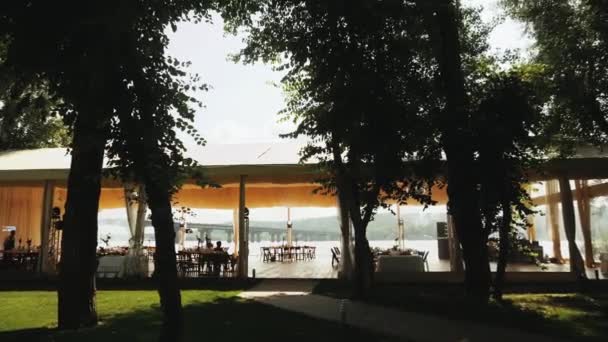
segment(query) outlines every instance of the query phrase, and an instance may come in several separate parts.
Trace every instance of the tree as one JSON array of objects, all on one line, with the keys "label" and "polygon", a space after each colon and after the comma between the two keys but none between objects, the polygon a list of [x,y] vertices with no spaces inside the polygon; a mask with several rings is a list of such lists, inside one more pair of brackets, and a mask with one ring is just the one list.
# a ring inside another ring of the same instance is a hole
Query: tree
[{"label": "tree", "polygon": [[510,15],[526,24],[535,39],[535,49],[537,53],[533,56],[534,62],[543,65],[547,71],[547,87],[552,99],[549,108],[553,123],[553,134],[559,134],[565,139],[598,143],[605,143],[608,136],[608,106],[606,106],[606,90],[608,86],[608,35],[606,31],[606,2],[602,0],[552,1],[533,1],[503,0],[502,3]]},{"label": "tree", "polygon": [[371,254],[366,234],[367,227],[378,207],[387,207],[392,199],[403,205],[409,196],[426,204],[430,203],[430,186],[432,182],[422,170],[413,170],[408,162],[434,158],[438,159],[439,153],[431,123],[435,102],[432,95],[432,72],[428,61],[430,48],[422,37],[422,27],[416,19],[420,14],[416,8],[404,3],[363,1],[351,2],[298,1],[261,2],[259,15],[249,26],[250,34],[246,40],[247,46],[240,55],[246,62],[279,60],[279,56],[287,56],[280,68],[289,70],[283,81],[288,97],[288,104],[282,114],[298,123],[297,129],[286,137],[307,136],[312,140],[302,152],[302,160],[317,159],[330,176],[319,180],[323,185],[323,191],[337,195],[341,206],[347,208],[355,233],[354,285],[356,295],[363,296],[371,284],[373,271]]},{"label": "tree", "polygon": [[[164,48],[132,49],[127,52],[128,62],[125,66],[125,78],[133,81],[132,85],[125,84],[117,111],[119,120],[113,127],[113,140],[109,150],[118,176],[122,179],[129,179],[137,183],[144,184],[148,205],[152,212],[152,222],[156,236],[155,272],[163,315],[163,324],[160,340],[181,340],[183,331],[183,316],[181,308],[181,297],[177,280],[177,274],[175,250],[175,235],[171,199],[184,179],[200,175],[193,160],[183,157],[185,148],[175,131],[175,127],[191,134],[199,144],[204,144],[203,140],[191,124],[194,114],[191,104],[199,102],[187,95],[192,83],[179,79],[186,75],[180,68],[186,65],[164,56],[166,35],[162,27],[152,29],[147,25],[142,25],[142,31],[133,31],[131,38],[135,40],[154,41]],[[153,28],[155,23],[149,23]]]},{"label": "tree", "polygon": [[5,66],[7,41],[0,40],[0,75],[1,79],[0,98],[0,150],[35,148],[66,146],[69,144],[69,136],[66,128],[56,110],[58,100],[53,97],[44,81],[39,79],[28,79],[13,72]]},{"label": "tree", "polygon": [[10,37],[6,65],[21,73],[46,80],[51,92],[63,100],[59,110],[72,132],[72,160],[68,183],[68,190],[62,239],[62,256],[59,267],[58,312],[59,327],[72,329],[96,324],[95,293],[94,275],[96,270],[97,214],[102,176],[101,172],[112,114],[112,103],[119,81],[116,70],[120,65],[119,61],[121,44],[120,33],[127,23],[122,15],[124,7],[115,2],[97,2],[84,5],[73,2],[51,3],[43,1],[15,1],[3,4],[2,24]]},{"label": "tree", "polygon": [[[62,99],[60,113],[73,130],[72,163],[69,177],[60,269],[59,304],[59,327],[72,329],[96,324],[94,275],[96,270],[97,214],[104,154],[107,145],[118,146],[117,141],[131,135],[135,137],[142,135],[137,129],[145,127],[146,131],[143,137],[150,168],[142,171],[141,158],[136,158],[137,144],[129,144],[130,153],[114,151],[112,152],[138,164],[139,179],[144,179],[153,215],[153,223],[157,234],[161,304],[165,312],[162,339],[173,339],[172,332],[179,336],[181,319],[181,305],[176,280],[172,222],[169,198],[173,186],[172,165],[183,161],[181,143],[169,149],[166,141],[178,142],[173,127],[184,128],[184,123],[193,118],[186,104],[190,100],[180,82],[170,82],[172,78],[181,76],[177,68],[170,68],[162,57],[168,40],[164,32],[167,25],[173,26],[192,11],[198,18],[213,4],[203,1],[97,1],[84,4],[76,1],[57,3],[33,0],[5,2],[0,6],[0,26],[9,36],[9,41],[6,65],[20,72],[45,79],[52,93]],[[143,113],[139,118],[144,125],[130,125],[131,119],[118,129],[119,122],[116,114],[129,115],[135,111]],[[176,121],[164,110],[170,110],[176,103],[180,114],[186,113],[190,115]],[[172,98],[152,99],[150,95],[172,95]],[[152,176],[152,171],[162,171],[157,179]],[[142,103],[141,98],[150,99],[152,103]],[[159,94],[155,87],[165,91]],[[120,131],[124,128],[137,131]],[[162,77],[157,83],[154,77]]]},{"label": "tree", "polygon": [[463,57],[462,32],[465,28],[459,10],[452,0],[435,0],[430,6],[418,1],[421,7],[426,9],[426,21],[432,38],[439,71],[440,91],[446,103],[441,115],[440,128],[442,132],[441,140],[448,164],[447,177],[449,202],[448,209],[454,220],[456,232],[461,243],[465,265],[465,288],[468,296],[478,302],[486,303],[489,297],[489,289],[491,280],[487,248],[487,235],[482,226],[480,200],[475,162],[475,147],[470,126],[471,104],[466,91],[465,74],[463,70]]},{"label": "tree", "polygon": [[530,197],[526,187],[528,183],[526,171],[535,168],[546,155],[543,142],[539,137],[544,131],[542,116],[542,106],[544,102],[537,95],[533,86],[533,78],[537,77],[538,69],[535,65],[517,66],[508,71],[501,71],[483,64],[474,78],[476,86],[469,86],[473,89],[473,124],[474,138],[480,172],[480,203],[483,226],[486,234],[490,235],[498,232],[499,240],[499,255],[496,276],[493,283],[494,297],[501,300],[508,255],[517,247],[518,231],[527,228],[527,216],[533,214]]},{"label": "tree", "polygon": [[[526,23],[535,39],[535,47],[537,52],[533,57],[535,62],[544,66],[547,71],[547,88],[550,98],[547,109],[551,123],[551,131],[546,134],[559,137],[562,149],[585,142],[600,145],[605,144],[608,138],[608,110],[606,90],[608,86],[608,37],[606,23],[607,13],[606,0],[554,1],[550,2],[505,0],[501,2],[513,17]],[[586,278],[583,260],[575,240],[574,209],[571,202],[570,188],[566,178],[560,179],[564,213],[570,213],[568,222],[564,222],[570,251],[571,267],[580,279]]]}]

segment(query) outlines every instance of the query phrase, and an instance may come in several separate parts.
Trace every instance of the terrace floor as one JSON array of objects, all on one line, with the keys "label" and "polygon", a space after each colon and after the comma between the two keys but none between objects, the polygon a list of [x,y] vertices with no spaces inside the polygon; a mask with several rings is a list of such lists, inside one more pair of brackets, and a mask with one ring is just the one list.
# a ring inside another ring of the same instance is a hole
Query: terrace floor
[{"label": "terrace floor", "polygon": [[[323,254],[318,254],[314,260],[302,261],[268,262],[263,262],[261,257],[258,253],[249,256],[249,272],[251,277],[255,268],[255,278],[295,278],[312,279],[337,278],[338,270],[331,265],[331,255]],[[508,264],[507,272],[569,272],[569,264],[545,264],[544,269],[534,264]],[[448,260],[440,260],[435,256],[429,255],[428,259],[430,272],[450,272],[450,265]],[[587,269],[587,274],[590,279],[595,279],[595,269]],[[492,270],[495,270],[497,264],[491,263]],[[600,272],[599,275],[600,279],[606,279]]]}]

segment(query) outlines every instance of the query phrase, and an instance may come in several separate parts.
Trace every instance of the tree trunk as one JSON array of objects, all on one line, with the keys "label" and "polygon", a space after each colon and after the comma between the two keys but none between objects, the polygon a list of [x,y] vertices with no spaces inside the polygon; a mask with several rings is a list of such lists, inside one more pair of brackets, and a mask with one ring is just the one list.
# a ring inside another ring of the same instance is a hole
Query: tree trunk
[{"label": "tree trunk", "polygon": [[354,224],[355,235],[354,272],[354,294],[355,298],[365,298],[367,295],[372,285],[373,279],[373,261],[368,240],[365,233],[366,227]]},{"label": "tree trunk", "polygon": [[502,201],[503,220],[499,228],[499,254],[495,280],[494,285],[494,295],[497,300],[502,301],[502,298],[504,286],[504,279],[507,265],[508,257],[510,253],[511,246],[510,245],[510,235],[509,235],[512,217],[511,207],[509,201]]},{"label": "tree trunk", "polygon": [[585,268],[582,256],[577,246],[575,237],[576,229],[572,192],[568,178],[561,176],[559,180],[560,196],[562,204],[562,211],[564,226],[569,247],[570,261],[570,271],[575,274],[577,279],[586,279],[586,275]]},{"label": "tree trunk", "polygon": [[101,186],[102,170],[105,144],[107,139],[106,132],[94,113],[81,113],[75,122],[71,166],[68,179],[67,194],[61,246],[62,253],[59,268],[58,305],[58,325],[60,329],[77,329],[83,327],[96,325],[97,321],[95,294],[95,274],[98,263],[96,256],[98,223],[97,219]]},{"label": "tree trunk", "polygon": [[152,213],[152,224],[154,228],[156,245],[156,251],[154,256],[155,268],[155,275],[157,283],[163,317],[161,330],[160,341],[181,341],[183,332],[183,317],[181,303],[181,296],[177,276],[177,272],[175,248],[175,234],[170,197],[170,189],[159,184],[147,175],[146,180],[146,189],[149,207]]},{"label": "tree trunk", "polygon": [[340,267],[339,278],[349,280],[353,278],[353,267],[351,245],[351,232],[350,218],[347,205],[343,200],[340,200],[340,194],[338,194],[338,210],[340,223],[341,237],[341,248]]},{"label": "tree trunk", "polygon": [[446,107],[442,127],[443,135],[442,139],[448,164],[447,177],[449,204],[450,213],[453,217],[457,234],[463,248],[463,257],[465,264],[465,284],[466,294],[475,300],[481,302],[488,302],[491,277],[488,260],[487,241],[487,236],[482,227],[479,203],[479,196],[476,180],[472,139],[469,130],[469,118],[467,110],[467,101],[464,85],[464,78],[461,64],[457,14],[457,10],[452,0],[438,0],[436,10],[428,16],[430,26],[434,40],[441,78],[441,83],[446,99]]}]

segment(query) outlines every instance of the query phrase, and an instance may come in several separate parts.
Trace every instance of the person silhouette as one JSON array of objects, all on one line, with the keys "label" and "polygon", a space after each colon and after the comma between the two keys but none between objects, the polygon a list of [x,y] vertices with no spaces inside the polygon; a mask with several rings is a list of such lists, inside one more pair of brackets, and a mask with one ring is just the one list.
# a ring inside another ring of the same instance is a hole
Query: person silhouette
[{"label": "person silhouette", "polygon": [[9,235],[5,240],[3,244],[3,250],[8,251],[13,250],[15,247],[15,239],[16,231],[14,230],[12,230]]}]

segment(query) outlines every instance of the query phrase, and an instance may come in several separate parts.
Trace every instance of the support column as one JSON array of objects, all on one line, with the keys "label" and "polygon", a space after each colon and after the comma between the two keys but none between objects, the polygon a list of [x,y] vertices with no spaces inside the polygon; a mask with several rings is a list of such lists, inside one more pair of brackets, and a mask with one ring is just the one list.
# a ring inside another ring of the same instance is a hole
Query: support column
[{"label": "support column", "polygon": [[398,227],[398,246],[401,251],[405,248],[404,243],[405,237],[405,233],[404,229],[405,229],[404,225],[404,221],[401,216],[400,210],[400,206],[398,203],[396,206],[397,223]]},{"label": "support column", "polygon": [[553,245],[553,256],[560,262],[562,262],[563,258],[561,251],[561,241],[558,217],[559,219],[559,209],[553,195],[557,193],[558,188],[557,181],[553,180],[545,181],[547,212],[547,227],[550,227]]},{"label": "support column", "polygon": [[287,211],[287,227],[286,231],[287,241],[287,246],[290,247],[292,246],[293,242],[293,232],[292,225],[290,208],[288,206]]},{"label": "support column", "polygon": [[582,257],[575,240],[576,227],[575,224],[575,217],[572,192],[568,178],[564,176],[559,178],[560,195],[562,207],[562,212],[564,227],[569,244],[570,262],[570,271],[576,275],[577,279],[582,279],[586,278],[584,263]]},{"label": "support column", "polygon": [[130,239],[132,239],[135,234],[135,230],[137,213],[138,205],[135,193],[136,189],[136,185],[132,184],[124,184],[124,195],[127,218],[130,234]]},{"label": "support column", "polygon": [[[526,219],[528,240],[531,242],[537,241],[537,234],[536,227],[534,221],[534,215],[527,215]],[[532,191],[532,187],[529,183],[525,187],[525,188],[528,194],[531,195]],[[531,201],[527,202],[526,207],[531,208],[533,208],[533,204]]]},{"label": "support column", "polygon": [[591,230],[590,198],[588,188],[588,184],[586,180],[575,180],[575,184],[578,210],[579,216],[579,220],[584,241],[585,265],[590,268],[594,267],[595,265],[592,241]]},{"label": "support column", "polygon": [[128,223],[131,236],[129,242],[129,253],[125,259],[125,276],[144,277],[148,276],[148,261],[143,252],[144,235],[147,206],[147,201],[145,195],[145,190],[144,185],[126,184],[124,188],[125,202]]},{"label": "support column", "polygon": [[239,236],[240,237],[239,244],[238,269],[238,274],[240,278],[248,278],[248,259],[249,251],[248,253],[249,234],[245,223],[246,193],[245,188],[246,180],[246,176],[242,175],[240,176],[239,195],[239,207],[238,214]]},{"label": "support column", "polygon": [[239,221],[238,208],[234,208],[236,209],[233,209],[233,229],[234,241],[233,239],[234,245],[234,253],[237,257],[239,254],[239,243],[240,239],[239,230]]},{"label": "support column", "polygon": [[451,272],[462,273],[464,270],[462,255],[462,253],[459,240],[457,236],[453,218],[452,215],[447,214],[448,239],[449,243],[450,259],[450,268]]},{"label": "support column", "polygon": [[43,193],[41,227],[40,229],[41,235],[40,239],[41,243],[41,247],[39,255],[39,262],[37,266],[38,270],[43,273],[49,273],[53,272],[54,268],[51,264],[49,257],[49,244],[51,224],[51,216],[53,203],[55,183],[47,180],[44,184],[44,189]]}]

